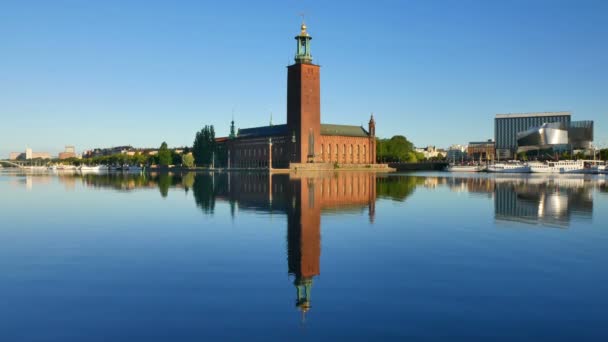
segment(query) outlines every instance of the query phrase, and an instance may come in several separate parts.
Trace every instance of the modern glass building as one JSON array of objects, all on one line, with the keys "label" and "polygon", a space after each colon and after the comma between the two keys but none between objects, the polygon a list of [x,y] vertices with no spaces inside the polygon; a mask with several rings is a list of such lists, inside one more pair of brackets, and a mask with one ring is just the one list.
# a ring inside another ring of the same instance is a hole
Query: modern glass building
[{"label": "modern glass building", "polygon": [[570,127],[571,116],[571,112],[544,112],[542,113],[531,113],[509,114],[497,114],[495,118],[495,131],[496,153],[498,159],[505,159],[512,158],[517,151],[518,146],[517,139],[517,134],[528,130],[532,128],[541,126],[547,123],[564,123],[566,127]]}]

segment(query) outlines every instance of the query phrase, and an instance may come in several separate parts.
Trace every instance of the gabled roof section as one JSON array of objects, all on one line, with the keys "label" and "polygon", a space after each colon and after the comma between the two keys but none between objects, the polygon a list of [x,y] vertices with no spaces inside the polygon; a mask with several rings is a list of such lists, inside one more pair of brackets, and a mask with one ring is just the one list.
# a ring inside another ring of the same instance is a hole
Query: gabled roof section
[{"label": "gabled roof section", "polygon": [[342,125],[328,124],[321,124],[321,135],[332,136],[339,136],[362,137],[369,137],[369,133],[361,126]]},{"label": "gabled roof section", "polygon": [[287,135],[287,127],[286,123],[281,125],[277,125],[257,127],[251,128],[239,129],[237,134],[237,138],[251,138],[260,137],[279,136],[283,136]]}]

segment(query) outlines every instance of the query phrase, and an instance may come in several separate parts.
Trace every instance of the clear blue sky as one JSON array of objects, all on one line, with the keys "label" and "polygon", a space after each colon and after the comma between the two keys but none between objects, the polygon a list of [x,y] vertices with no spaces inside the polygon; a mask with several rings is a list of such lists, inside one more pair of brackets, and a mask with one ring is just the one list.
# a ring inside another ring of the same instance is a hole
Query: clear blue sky
[{"label": "clear blue sky", "polygon": [[75,144],[78,151],[89,148],[130,144],[134,146],[158,146],[165,140],[170,146],[191,145],[195,132],[207,123],[215,125],[218,136],[227,134],[233,108],[238,128],[265,125],[272,111],[275,123],[285,122],[286,94],[286,66],[292,62],[300,20],[298,13],[305,12],[315,61],[322,65],[322,122],[363,125],[374,111],[380,136],[405,135],[418,146],[433,144],[440,146],[493,138],[493,118],[496,113],[571,110],[575,119],[595,119],[596,143],[608,143],[608,1],[293,1],[49,1],[0,1],[0,158],[29,146],[40,151],[58,152],[67,144]]}]

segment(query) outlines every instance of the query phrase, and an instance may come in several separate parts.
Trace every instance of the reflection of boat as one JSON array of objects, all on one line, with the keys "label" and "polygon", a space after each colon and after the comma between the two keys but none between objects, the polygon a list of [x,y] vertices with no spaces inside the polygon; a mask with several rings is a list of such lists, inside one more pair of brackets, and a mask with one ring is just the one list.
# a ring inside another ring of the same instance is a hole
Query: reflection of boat
[{"label": "reflection of boat", "polygon": [[483,171],[485,170],[485,166],[481,165],[449,165],[446,170],[452,172],[478,172]]},{"label": "reflection of boat", "polygon": [[498,163],[488,166],[487,169],[488,172],[499,173],[530,173],[530,167],[526,164],[518,162],[509,162],[507,163]]}]

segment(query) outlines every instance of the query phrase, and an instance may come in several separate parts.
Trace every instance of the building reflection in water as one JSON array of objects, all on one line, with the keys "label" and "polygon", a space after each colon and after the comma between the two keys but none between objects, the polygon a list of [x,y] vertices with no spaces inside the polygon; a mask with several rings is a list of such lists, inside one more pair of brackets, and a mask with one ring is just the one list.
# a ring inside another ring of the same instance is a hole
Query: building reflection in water
[{"label": "building reflection in water", "polygon": [[303,314],[310,310],[313,279],[320,274],[321,238],[321,213],[326,212],[359,211],[368,210],[369,221],[373,221],[375,213],[376,185],[376,174],[359,172],[350,174],[345,173],[309,176],[279,174],[273,175],[258,173],[247,174],[241,173],[218,174],[213,176],[205,175],[196,175],[194,187],[195,202],[206,213],[212,212],[216,199],[230,202],[232,213],[237,205],[239,210],[262,212],[284,213],[287,217],[287,245],[288,273],[292,278],[296,290],[295,305]]},{"label": "building reflection in water", "polygon": [[468,176],[422,177],[410,176],[410,178],[418,178],[423,180],[418,182],[410,181],[409,183],[421,184],[426,188],[434,189],[446,185],[451,191],[463,192],[476,196],[494,198],[494,215],[496,222],[515,222],[527,224],[567,228],[573,218],[587,220],[592,219],[593,205],[593,190],[597,189],[601,193],[606,186],[605,180],[600,178],[584,177],[539,177],[524,175],[520,176]]},{"label": "building reflection in water", "polygon": [[[452,191],[465,192],[475,196],[482,196],[494,201],[494,217],[497,222],[511,222],[548,226],[567,227],[573,217],[591,220],[593,209],[593,189],[606,193],[606,182],[597,178],[575,177],[548,177],[426,176],[387,175],[362,172],[322,174],[311,176],[288,174],[246,173],[206,173],[125,175],[115,174],[77,176],[85,187],[110,187],[120,191],[130,191],[142,188],[157,189],[163,198],[169,195],[171,189],[182,189],[188,194],[191,190],[196,204],[205,215],[213,215],[217,202],[228,202],[232,216],[240,210],[261,213],[285,214],[287,218],[287,268],[295,288],[295,306],[304,314],[311,309],[313,281],[320,273],[321,239],[322,214],[352,212],[367,213],[370,222],[374,221],[377,198],[403,202],[419,188],[431,191],[445,186]],[[60,181],[65,182],[70,178],[62,177]]]},{"label": "building reflection in water", "polygon": [[591,220],[592,216],[593,204],[592,183],[582,178],[555,178],[551,179],[535,178],[527,178],[522,180],[497,180],[495,188],[495,218],[499,221],[514,221],[531,224],[539,224],[547,226],[568,227],[572,218]]}]

